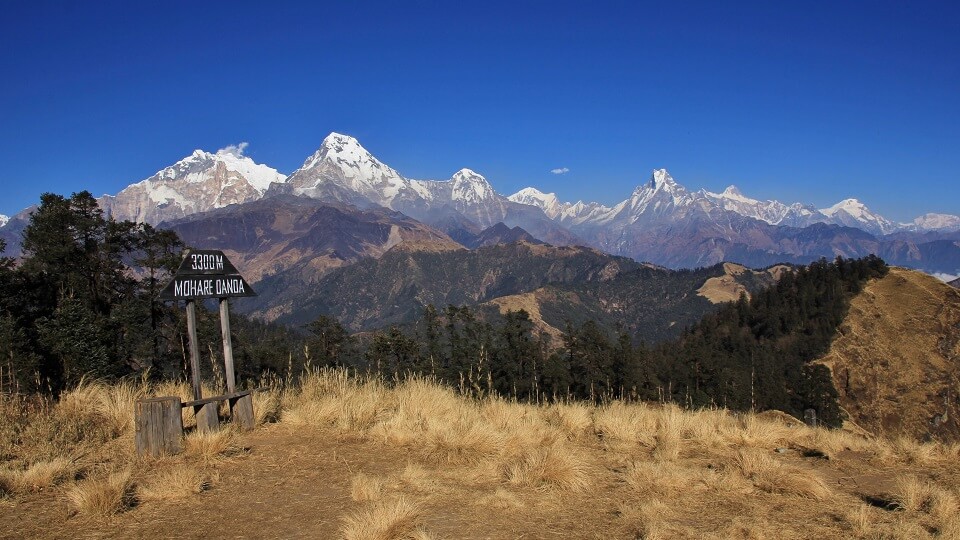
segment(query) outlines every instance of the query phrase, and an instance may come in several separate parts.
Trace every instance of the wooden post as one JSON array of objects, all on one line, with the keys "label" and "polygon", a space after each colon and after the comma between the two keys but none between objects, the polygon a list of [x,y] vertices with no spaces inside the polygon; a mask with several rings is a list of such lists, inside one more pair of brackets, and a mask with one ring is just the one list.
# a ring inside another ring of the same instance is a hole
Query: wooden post
[{"label": "wooden post", "polygon": [[254,420],[252,400],[252,393],[246,393],[246,394],[234,399],[229,400],[231,412],[231,420],[244,430],[252,430],[254,427]]},{"label": "wooden post", "polygon": [[190,350],[190,357],[192,377],[193,398],[196,400],[202,399],[202,394],[199,353],[196,330],[196,315],[195,300],[189,299],[186,303],[186,310],[188,333],[188,338]]},{"label": "wooden post", "polygon": [[197,423],[197,430],[204,433],[219,431],[218,404],[217,400],[193,406]]},{"label": "wooden post", "polygon": [[224,354],[225,369],[227,386],[227,393],[232,394],[236,392],[236,388],[234,364],[229,316],[229,306],[227,298],[219,298],[219,306]]},{"label": "wooden post", "polygon": [[146,455],[157,456],[163,454],[177,454],[182,450],[181,441],[183,430],[181,411],[181,401],[179,397],[157,397],[138,400],[135,404],[135,444],[138,455]]}]

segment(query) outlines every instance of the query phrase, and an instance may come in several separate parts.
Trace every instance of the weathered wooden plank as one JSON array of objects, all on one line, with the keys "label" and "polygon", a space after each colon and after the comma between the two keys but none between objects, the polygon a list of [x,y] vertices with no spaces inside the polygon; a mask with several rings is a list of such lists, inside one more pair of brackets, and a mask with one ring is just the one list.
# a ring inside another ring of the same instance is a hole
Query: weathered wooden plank
[{"label": "weathered wooden plank", "polygon": [[231,394],[236,392],[235,372],[229,315],[229,303],[227,298],[221,298],[219,301],[219,308],[221,324],[222,341],[224,350],[224,355],[225,369],[227,388],[227,393]]},{"label": "weathered wooden plank", "polygon": [[235,423],[243,430],[252,430],[254,427],[254,420],[252,396],[249,392],[247,394],[229,400],[231,412],[231,421]]},{"label": "weathered wooden plank", "polygon": [[193,400],[182,403],[182,407],[193,407],[209,403],[236,399],[257,390],[245,390],[247,391],[236,392],[231,394],[227,394],[215,396],[211,396],[203,399]]},{"label": "weathered wooden plank", "polygon": [[193,397],[196,401],[202,398],[202,392],[199,355],[199,349],[196,331],[196,314],[195,301],[191,299],[186,302],[186,312],[189,343],[192,381]]},{"label": "weathered wooden plank", "polygon": [[201,432],[215,432],[219,430],[218,403],[215,401],[194,406],[197,428]]},{"label": "weathered wooden plank", "polygon": [[138,455],[146,455],[157,456],[165,454],[171,455],[179,453],[182,449],[181,441],[183,432],[180,397],[156,397],[137,400],[135,404],[135,444]]}]

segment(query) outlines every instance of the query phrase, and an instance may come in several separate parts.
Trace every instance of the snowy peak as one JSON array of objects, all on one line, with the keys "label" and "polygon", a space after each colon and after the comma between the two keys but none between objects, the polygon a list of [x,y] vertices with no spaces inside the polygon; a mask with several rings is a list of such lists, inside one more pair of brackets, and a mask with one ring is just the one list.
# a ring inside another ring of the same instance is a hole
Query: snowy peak
[{"label": "snowy peak", "polygon": [[922,230],[945,231],[951,231],[960,230],[960,216],[936,213],[928,213],[914,219],[912,225],[916,228]]},{"label": "snowy peak", "polygon": [[555,193],[544,193],[532,187],[527,187],[508,197],[509,200],[518,203],[539,207],[549,218],[554,219],[564,210],[564,206],[559,200]]},{"label": "snowy peak", "polygon": [[855,198],[850,198],[839,202],[828,208],[819,210],[824,214],[832,217],[841,211],[845,212],[854,217],[862,217],[870,212],[869,211],[866,206]]},{"label": "snowy peak", "polygon": [[734,185],[730,185],[723,191],[722,195],[729,198],[743,198],[742,192]]},{"label": "snowy peak", "polygon": [[[347,168],[361,169],[368,167],[379,170],[389,169],[364,148],[360,144],[356,138],[343,134],[332,132],[325,138],[317,151],[305,161],[301,169],[313,168],[325,161],[348,166]],[[361,167],[349,167],[354,164]]]},{"label": "snowy peak", "polygon": [[242,154],[248,143],[242,143],[237,146],[230,146],[212,153],[198,149],[173,165],[159,171],[140,183],[167,183],[171,182],[200,183],[207,181],[209,176],[217,167],[222,167],[226,171],[235,173],[257,190],[261,194],[274,182],[284,182],[287,177],[269,166],[256,163],[250,158]]},{"label": "snowy peak", "polygon": [[683,187],[678,184],[671,176],[666,169],[656,169],[651,173],[651,178],[647,186],[650,189],[654,191],[660,191],[662,190],[672,192],[678,189],[683,190]]},{"label": "snowy peak", "polygon": [[312,197],[334,199],[352,203],[360,203],[366,200],[382,206],[392,207],[396,197],[417,197],[411,184],[396,171],[378,160],[353,137],[334,132],[326,137],[317,151],[305,160],[303,166],[290,176],[287,182],[294,193]]},{"label": "snowy peak", "polygon": [[9,217],[5,215],[0,214],[0,227],[2,227],[8,223],[9,221]]},{"label": "snowy peak", "polygon": [[897,230],[897,226],[885,218],[871,211],[866,205],[853,197],[839,202],[828,208],[820,209],[819,213],[829,218],[829,222],[841,225],[858,228],[874,234],[886,234]]},{"label": "snowy peak", "polygon": [[452,187],[452,200],[470,203],[477,203],[494,199],[498,196],[488,181],[481,175],[469,169],[464,168],[454,174],[451,179]]},{"label": "snowy peak", "polygon": [[127,187],[115,196],[105,195],[98,200],[105,213],[117,219],[126,219],[153,224],[216,208],[246,202],[260,198],[272,183],[284,183],[286,176],[265,165],[258,164],[243,154],[248,143],[239,143],[219,150],[215,153],[197,150],[174,164],[159,171],[150,177]]}]

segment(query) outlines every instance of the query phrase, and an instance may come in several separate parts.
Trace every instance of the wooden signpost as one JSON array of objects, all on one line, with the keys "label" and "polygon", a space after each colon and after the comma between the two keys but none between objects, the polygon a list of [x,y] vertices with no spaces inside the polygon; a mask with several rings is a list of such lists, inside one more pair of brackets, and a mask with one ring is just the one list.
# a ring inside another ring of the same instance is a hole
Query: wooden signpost
[{"label": "wooden signpost", "polygon": [[[175,453],[180,447],[179,440],[182,430],[179,413],[175,418],[169,411],[177,406],[194,408],[198,431],[216,431],[219,426],[217,411],[219,402],[228,401],[230,408],[231,419],[246,429],[253,428],[253,415],[251,390],[237,392],[229,317],[228,298],[257,296],[221,250],[193,250],[188,252],[171,282],[161,291],[159,298],[165,300],[185,300],[190,356],[193,400],[181,403],[179,398],[152,398],[138,401],[136,409],[136,443],[139,454]],[[202,398],[199,346],[196,333],[196,300],[218,298],[227,390],[225,395]],[[157,426],[157,421],[168,425]],[[176,442],[170,439],[176,434]]]}]

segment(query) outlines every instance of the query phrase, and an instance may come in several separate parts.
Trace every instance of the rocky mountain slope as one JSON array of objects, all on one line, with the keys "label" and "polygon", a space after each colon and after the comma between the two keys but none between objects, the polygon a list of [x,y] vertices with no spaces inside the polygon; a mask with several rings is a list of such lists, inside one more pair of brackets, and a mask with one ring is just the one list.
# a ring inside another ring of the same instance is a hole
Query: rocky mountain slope
[{"label": "rocky mountain slope", "polygon": [[[303,288],[308,288],[331,270],[345,266],[364,258],[378,257],[392,249],[438,251],[464,249],[442,233],[404,215],[378,207],[362,210],[349,205],[325,203],[314,199],[286,195],[267,198],[241,205],[235,205],[161,224],[177,232],[188,245],[222,250],[260,294],[268,313],[287,302]],[[290,288],[275,290],[259,285],[263,280],[281,272],[291,284]]]},{"label": "rocky mountain slope", "polygon": [[243,145],[210,153],[197,149],[189,156],[147,178],[124,189],[115,196],[105,195],[98,200],[106,215],[118,220],[127,220],[155,224],[214,209],[260,199],[273,182],[281,183],[285,181],[286,176],[267,166],[258,164],[242,153]]},{"label": "rocky mountain slope", "polygon": [[[584,247],[560,247],[522,243],[492,245],[474,250],[414,251],[393,248],[377,260],[367,259],[334,271],[313,283],[303,283],[296,273],[281,272],[265,277],[258,285],[261,297],[236,303],[239,309],[287,324],[302,325],[321,315],[336,317],[351,331],[368,331],[418,321],[428,303],[441,309],[450,304],[474,306],[484,317],[497,317],[508,309],[524,309],[530,312],[540,331],[556,338],[567,323],[579,324],[592,319],[612,335],[622,330],[632,336],[652,342],[673,336],[715,308],[709,291],[718,277],[729,280],[728,287],[748,292],[773,283],[776,273],[748,271],[734,265],[717,265],[692,271],[674,271],[612,256]],[[283,295],[282,306],[272,307],[270,298]]]},{"label": "rocky mountain slope", "polygon": [[871,283],[852,301],[850,310],[829,352],[821,361],[831,369],[834,383],[840,394],[840,403],[854,422],[871,432],[891,437],[903,435],[915,438],[933,438],[952,441],[960,440],[960,394],[957,389],[960,378],[960,291],[922,273],[892,267],[888,275]]}]

